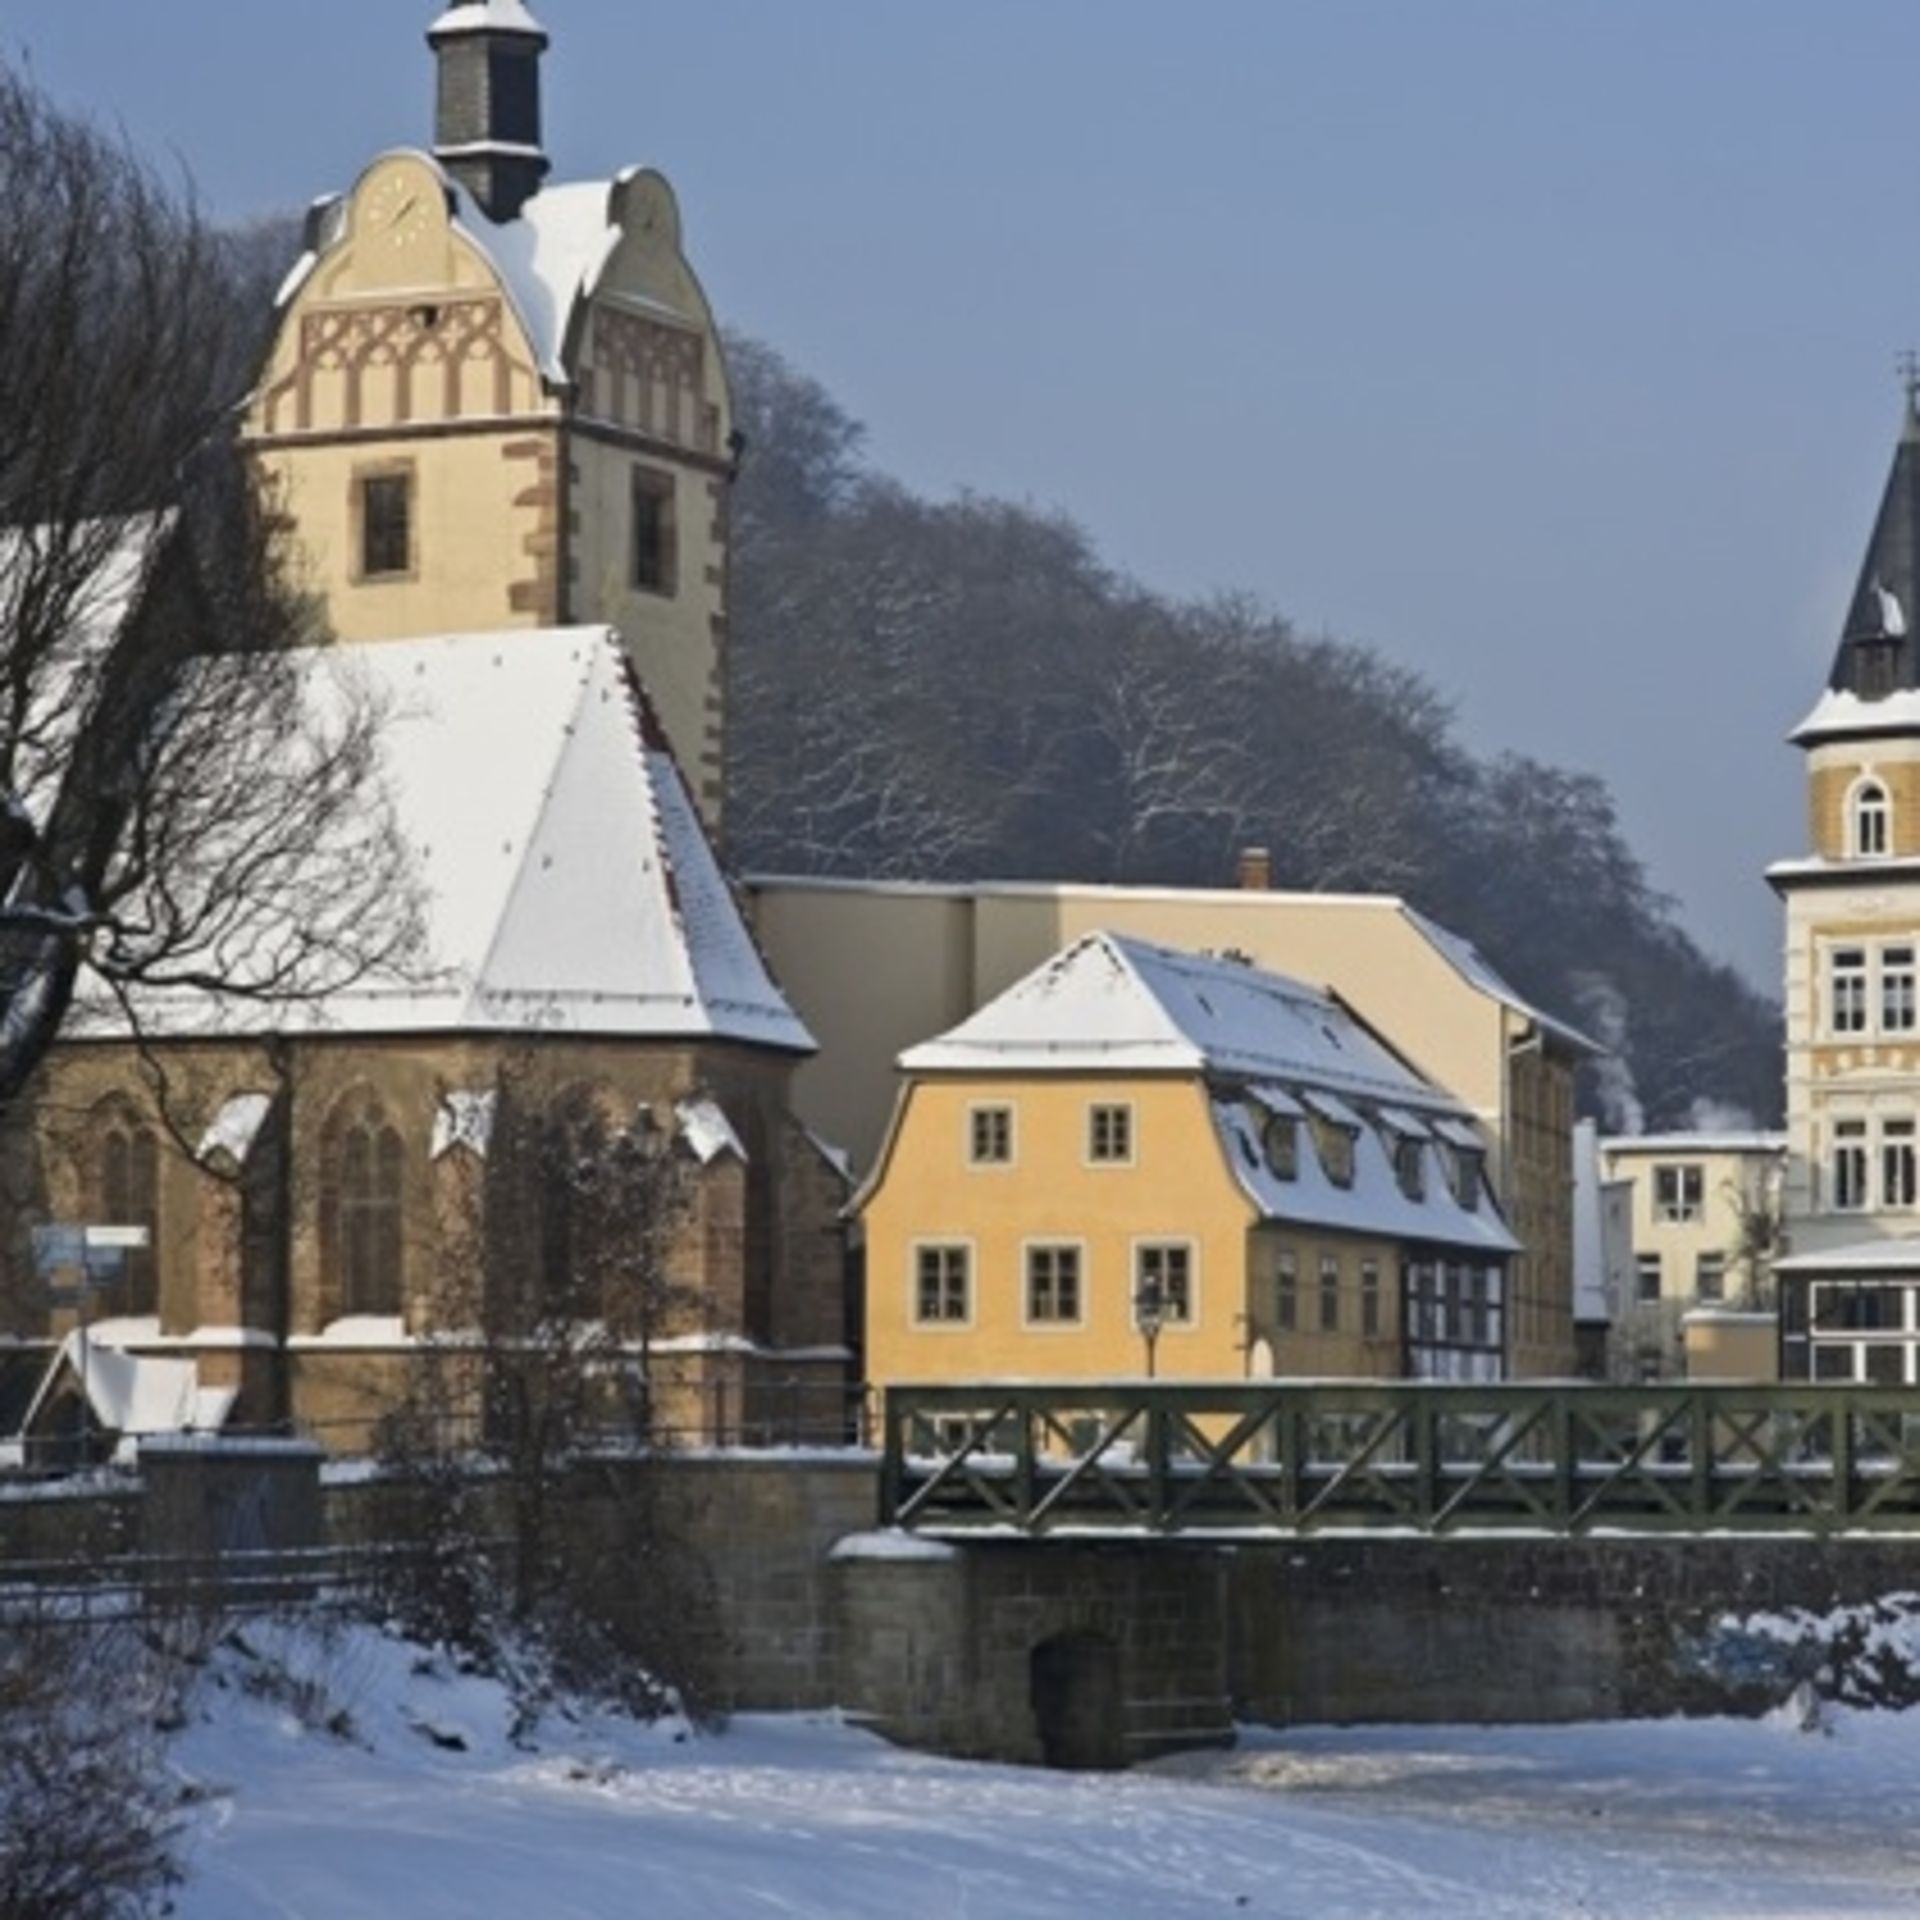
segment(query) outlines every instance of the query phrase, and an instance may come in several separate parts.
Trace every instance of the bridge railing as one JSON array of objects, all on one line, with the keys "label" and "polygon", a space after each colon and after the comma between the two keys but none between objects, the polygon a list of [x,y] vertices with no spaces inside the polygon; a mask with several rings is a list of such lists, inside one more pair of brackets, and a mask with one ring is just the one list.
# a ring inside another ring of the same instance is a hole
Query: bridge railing
[{"label": "bridge railing", "polygon": [[1920,1390],[1800,1384],[1606,1386],[1557,1383],[1464,1386],[1405,1382],[1134,1383],[892,1385],[882,1406],[882,1521],[941,1534],[1154,1533],[1303,1535],[1319,1532],[1499,1533],[1920,1532]]}]

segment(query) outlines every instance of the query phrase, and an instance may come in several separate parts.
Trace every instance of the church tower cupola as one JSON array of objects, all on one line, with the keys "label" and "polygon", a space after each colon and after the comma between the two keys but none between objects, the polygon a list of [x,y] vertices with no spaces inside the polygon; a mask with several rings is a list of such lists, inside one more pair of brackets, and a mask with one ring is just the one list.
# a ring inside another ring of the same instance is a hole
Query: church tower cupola
[{"label": "church tower cupola", "polygon": [[456,0],[434,22],[426,37],[438,60],[435,156],[494,222],[512,221],[539,188],[550,167],[541,142],[540,60],[549,42],[545,30],[520,0]]},{"label": "church tower cupola", "polygon": [[1914,630],[1920,626],[1920,372],[1908,368],[1904,422],[1882,503],[1844,626],[1829,682],[1831,689],[1871,701],[1920,686],[1920,637]]}]

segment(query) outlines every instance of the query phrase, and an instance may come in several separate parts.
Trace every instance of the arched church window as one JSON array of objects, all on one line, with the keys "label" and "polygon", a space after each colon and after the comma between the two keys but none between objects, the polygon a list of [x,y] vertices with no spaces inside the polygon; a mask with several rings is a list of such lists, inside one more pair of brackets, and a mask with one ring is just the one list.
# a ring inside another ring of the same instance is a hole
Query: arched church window
[{"label": "arched church window", "polygon": [[155,1133],[125,1098],[115,1096],[97,1108],[91,1135],[92,1163],[89,1202],[90,1224],[145,1227],[149,1238],[146,1248],[126,1250],[118,1298],[109,1293],[107,1311],[144,1316],[157,1311],[157,1252],[160,1229],[159,1148]]},{"label": "arched church window", "polygon": [[363,1089],[346,1095],[336,1106],[323,1131],[320,1236],[323,1291],[334,1313],[395,1316],[404,1310],[404,1145],[376,1095]]},{"label": "arched church window", "polygon": [[1855,788],[1852,799],[1851,816],[1852,851],[1856,857],[1879,857],[1888,853],[1890,842],[1890,803],[1886,790],[1878,781],[1869,779],[1862,782]]}]

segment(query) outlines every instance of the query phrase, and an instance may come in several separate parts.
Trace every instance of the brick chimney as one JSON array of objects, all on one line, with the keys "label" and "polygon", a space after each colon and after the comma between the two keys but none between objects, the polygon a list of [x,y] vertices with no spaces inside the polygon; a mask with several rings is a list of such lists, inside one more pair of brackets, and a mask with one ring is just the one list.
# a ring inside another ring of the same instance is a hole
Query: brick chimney
[{"label": "brick chimney", "polygon": [[1238,886],[1245,891],[1266,891],[1272,888],[1272,865],[1269,848],[1262,846],[1249,846],[1240,851],[1238,863]]}]

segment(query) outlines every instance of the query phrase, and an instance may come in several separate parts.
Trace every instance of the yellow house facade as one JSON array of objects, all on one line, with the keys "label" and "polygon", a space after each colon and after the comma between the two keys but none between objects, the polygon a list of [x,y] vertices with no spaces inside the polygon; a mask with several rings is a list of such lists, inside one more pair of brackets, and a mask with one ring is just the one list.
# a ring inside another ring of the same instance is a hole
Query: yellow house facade
[{"label": "yellow house facade", "polygon": [[1772,1265],[1780,1216],[1786,1149],[1785,1134],[1681,1132],[1604,1138],[1599,1147],[1606,1179],[1626,1183],[1630,1191],[1631,1268],[1626,1297],[1617,1303],[1611,1335],[1616,1371],[1640,1378],[1676,1376],[1685,1370],[1685,1319],[1698,1310],[1769,1311],[1773,1303]]},{"label": "yellow house facade", "polygon": [[598,622],[616,627],[647,687],[710,825],[718,823],[722,792],[729,491],[735,459],[725,360],[710,306],[684,251],[676,196],[660,173],[632,168],[609,180],[549,185],[541,141],[539,66],[548,38],[519,0],[462,0],[429,31],[440,75],[435,150],[395,150],[373,161],[347,193],[319,202],[309,216],[304,254],[281,292],[274,340],[245,418],[244,439],[293,537],[293,563],[340,639],[358,641]]},{"label": "yellow house facade", "polygon": [[1019,1378],[1357,1376],[1495,1379],[1505,1372],[1505,1274],[1515,1247],[1486,1181],[1483,1139],[1463,1107],[1416,1074],[1336,1000],[1253,967],[1100,932],[1077,942],[951,1031],[902,1055],[903,1082],[883,1150],[857,1205],[866,1243],[865,1361],[871,1383]]},{"label": "yellow house facade", "polygon": [[908,884],[762,876],[748,879],[750,911],[770,963],[821,1046],[795,1078],[796,1105],[812,1127],[849,1149],[857,1167],[873,1167],[895,1099],[894,1061],[906,1048],[965,1019],[1053,953],[1097,929],[1186,950],[1241,953],[1263,968],[1331,989],[1428,1081],[1448,1090],[1481,1130],[1500,1211],[1522,1244],[1511,1271],[1509,1363],[1518,1377],[1573,1373],[1573,1145],[1574,1075],[1592,1043],[1515,992],[1470,945],[1395,897],[1278,893],[1256,883],[1232,889],[1141,888],[1042,883]]}]

